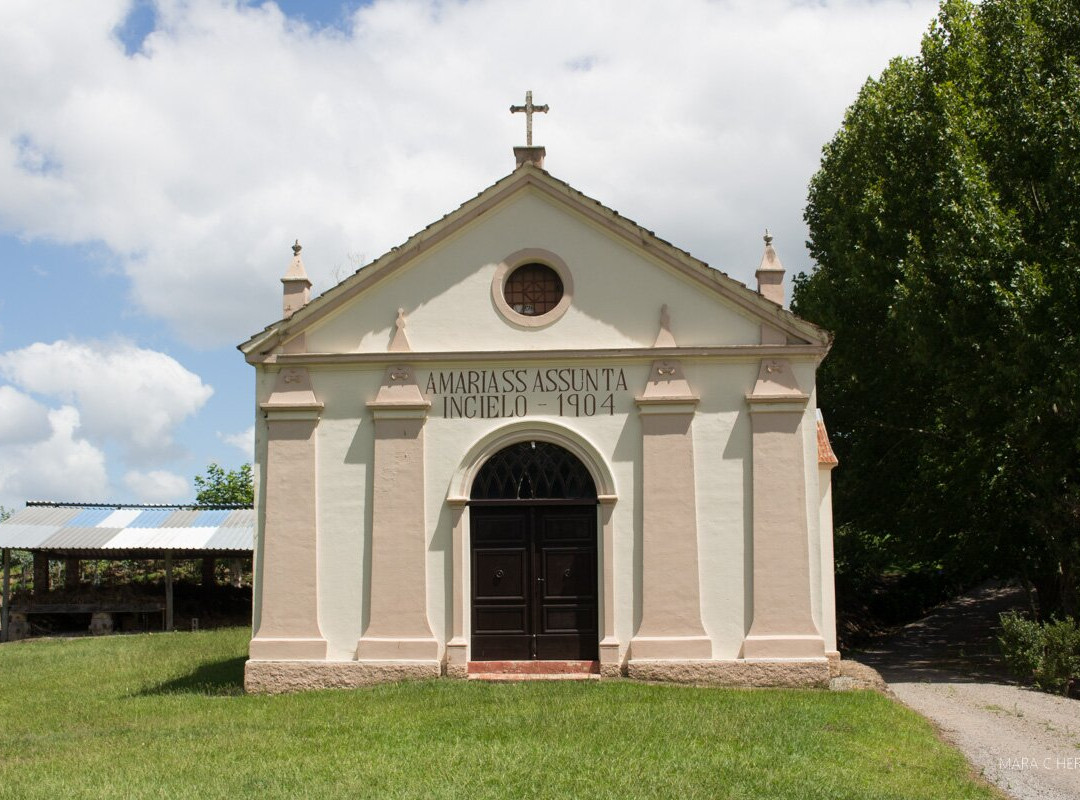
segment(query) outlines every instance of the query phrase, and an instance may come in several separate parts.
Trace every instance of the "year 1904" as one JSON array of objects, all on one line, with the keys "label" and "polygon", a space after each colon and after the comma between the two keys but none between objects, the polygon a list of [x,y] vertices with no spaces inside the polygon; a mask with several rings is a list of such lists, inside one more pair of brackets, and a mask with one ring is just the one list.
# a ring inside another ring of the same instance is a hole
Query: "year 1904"
[{"label": "year 1904", "polygon": [[598,395],[591,393],[559,393],[558,397],[559,415],[578,417],[607,413],[612,416],[614,412],[614,394],[609,394],[602,399],[598,399]]}]

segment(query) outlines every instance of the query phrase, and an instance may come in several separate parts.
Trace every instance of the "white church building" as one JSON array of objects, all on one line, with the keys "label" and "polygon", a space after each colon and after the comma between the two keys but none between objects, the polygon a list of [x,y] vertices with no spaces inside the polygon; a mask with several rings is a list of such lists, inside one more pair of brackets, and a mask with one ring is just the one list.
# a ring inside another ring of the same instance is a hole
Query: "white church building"
[{"label": "white church building", "polygon": [[239,346],[257,374],[255,591],[253,635],[245,681],[249,692],[354,686],[398,679],[555,673],[736,685],[823,685],[840,668],[835,639],[830,472],[835,463],[816,410],[815,371],[831,345],[829,334],[784,309],[783,268],[767,235],[755,292],[545,172],[543,147],[515,147],[517,166],[508,176],[313,300],[298,244],[284,279],[284,317]]}]

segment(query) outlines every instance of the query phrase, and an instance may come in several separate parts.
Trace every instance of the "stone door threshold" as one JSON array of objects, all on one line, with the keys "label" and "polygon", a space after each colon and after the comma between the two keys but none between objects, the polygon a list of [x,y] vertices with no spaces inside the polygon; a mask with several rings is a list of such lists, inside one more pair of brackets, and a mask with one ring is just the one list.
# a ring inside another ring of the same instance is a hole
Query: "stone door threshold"
[{"label": "stone door threshold", "polygon": [[468,663],[468,679],[473,680],[496,681],[553,680],[591,680],[600,678],[599,661],[485,661]]}]

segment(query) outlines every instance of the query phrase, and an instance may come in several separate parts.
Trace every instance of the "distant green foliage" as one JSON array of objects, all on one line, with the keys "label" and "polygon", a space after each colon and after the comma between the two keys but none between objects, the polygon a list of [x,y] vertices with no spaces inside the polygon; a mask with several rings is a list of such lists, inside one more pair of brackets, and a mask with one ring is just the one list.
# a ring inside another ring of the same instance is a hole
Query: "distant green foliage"
[{"label": "distant green foliage", "polygon": [[835,344],[819,370],[818,394],[841,466],[834,475],[838,566],[862,549],[900,572],[917,571],[971,584],[986,577],[1016,575],[1036,586],[1043,613],[1080,614],[1080,182],[1080,4],[1072,0],[945,0],[916,57],[894,59],[880,77],[866,82],[837,134],[824,148],[821,168],[811,181],[806,216],[816,270],[796,277],[793,309],[835,333]]},{"label": "distant green foliage", "polygon": [[209,463],[205,476],[195,476],[194,481],[197,491],[196,502],[200,505],[212,505],[235,504],[252,505],[254,498],[252,468],[250,464],[246,463],[236,470],[227,470],[215,463]]},{"label": "distant green foliage", "polygon": [[1002,632],[999,642],[1009,669],[1020,680],[1032,683],[1042,690],[1064,695],[1080,690],[1080,625],[1073,619],[1053,620],[1042,623],[1029,619],[1014,611],[1001,615]]},{"label": "distant green foliage", "polygon": [[13,513],[13,511],[7,509],[2,505],[0,505],[0,522],[1,522],[9,518]]}]

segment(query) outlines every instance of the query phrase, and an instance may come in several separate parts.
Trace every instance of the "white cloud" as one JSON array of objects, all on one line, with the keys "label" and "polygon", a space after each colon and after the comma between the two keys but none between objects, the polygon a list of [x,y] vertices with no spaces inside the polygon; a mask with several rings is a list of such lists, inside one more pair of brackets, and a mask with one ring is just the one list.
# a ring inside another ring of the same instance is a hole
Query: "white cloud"
[{"label": "white cloud", "polygon": [[8,385],[0,385],[0,445],[23,443],[39,440],[49,436],[52,429],[48,416],[48,409],[29,396]]},{"label": "white cloud", "polygon": [[127,488],[140,502],[151,503],[161,503],[190,501],[193,496],[189,482],[183,476],[164,470],[152,470],[147,472],[131,471],[127,472],[124,477],[124,483]]},{"label": "white cloud", "polygon": [[[293,237],[300,236],[317,291],[358,252],[371,259],[511,170],[510,146],[523,140],[522,119],[506,112],[531,87],[552,112],[537,120],[537,141],[548,146],[548,167],[556,174],[743,281],[749,279],[760,255],[760,233],[767,224],[790,271],[808,268],[801,215],[807,181],[859,86],[896,54],[913,52],[936,9],[936,0],[837,0],[821,3],[685,0],[662,4],[603,0],[473,0],[456,3],[379,0],[354,12],[351,31],[313,30],[285,18],[271,2],[257,9],[218,0],[158,0],[160,27],[131,58],[113,34],[130,4],[121,0],[86,1],[58,11],[40,0],[5,0],[0,6],[0,223],[24,235],[74,242],[104,242],[131,278],[133,299],[143,311],[167,320],[189,341],[232,344],[277,317],[280,283]],[[87,430],[100,424],[88,407]]]},{"label": "white cloud", "polygon": [[39,342],[22,349],[0,353],[0,375],[25,391],[77,407],[81,421],[80,432],[87,439],[98,444],[111,442],[121,446],[126,459],[137,464],[161,462],[178,454],[172,434],[177,426],[200,409],[213,392],[201,379],[164,353],[140,348],[128,342],[111,343],[59,341],[48,344]]},{"label": "white cloud", "polygon": [[77,435],[80,424],[79,412],[71,406],[64,406],[47,412],[50,431],[46,438],[35,442],[0,446],[0,503],[8,508],[19,507],[23,501],[31,499],[46,499],[95,501],[105,497],[108,484],[105,453]]},{"label": "white cloud", "polygon": [[254,457],[254,439],[255,435],[254,426],[250,426],[249,428],[241,432],[229,434],[218,433],[219,438],[224,442],[240,450],[249,461],[253,461]]},{"label": "white cloud", "polygon": [[[0,384],[0,504],[11,507],[31,498],[74,501],[101,501],[117,499],[117,493],[129,493],[137,500],[155,502],[190,499],[190,486],[183,477],[161,469],[138,469],[143,466],[161,464],[183,453],[174,438],[178,426],[201,409],[214,390],[168,355],[121,341],[112,343],[60,341],[0,353],[0,376],[11,384]],[[123,474],[122,489],[111,483],[108,473]]]}]

